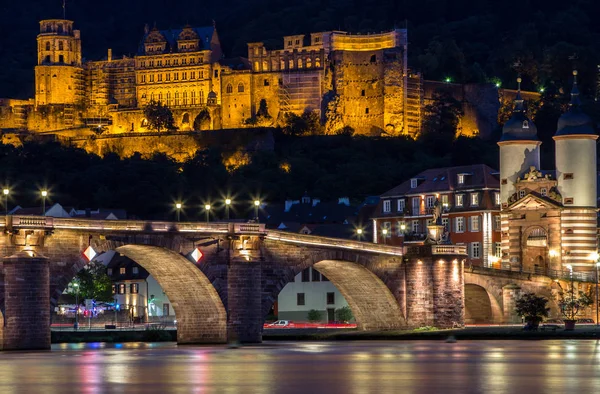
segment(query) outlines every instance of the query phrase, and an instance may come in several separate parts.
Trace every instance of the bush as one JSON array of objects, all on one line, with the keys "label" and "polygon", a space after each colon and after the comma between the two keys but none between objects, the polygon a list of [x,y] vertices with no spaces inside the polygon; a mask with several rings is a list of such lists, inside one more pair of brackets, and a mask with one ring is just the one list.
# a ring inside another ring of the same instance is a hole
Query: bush
[{"label": "bush", "polygon": [[309,322],[317,322],[321,320],[321,312],[317,310],[313,309],[311,309],[308,313],[308,318]]},{"label": "bush", "polygon": [[546,305],[548,301],[545,297],[535,295],[534,293],[526,293],[520,298],[516,300],[516,312],[521,316],[523,316],[528,325],[537,327],[544,317],[548,316],[550,309]]},{"label": "bush", "polygon": [[345,306],[345,307],[340,308],[335,311],[336,319],[339,321],[344,322],[348,322],[353,319],[353,315],[350,307],[349,306]]},{"label": "bush", "polygon": [[149,326],[144,332],[142,336],[142,341],[153,342],[157,342],[170,341],[172,340],[171,336],[165,329],[161,327],[157,327]]}]

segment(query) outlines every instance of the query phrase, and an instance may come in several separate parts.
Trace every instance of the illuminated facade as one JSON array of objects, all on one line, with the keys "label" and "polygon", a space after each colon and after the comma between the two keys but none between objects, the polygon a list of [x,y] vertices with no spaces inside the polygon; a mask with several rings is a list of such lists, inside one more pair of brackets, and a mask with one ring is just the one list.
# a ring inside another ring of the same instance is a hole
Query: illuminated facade
[{"label": "illuminated facade", "polygon": [[441,205],[441,219],[446,233],[443,237],[454,245],[466,245],[470,264],[491,267],[498,264],[501,255],[500,226],[500,191],[497,171],[485,165],[477,165],[432,169],[424,171],[380,196],[380,201],[373,219],[373,236],[375,242],[398,246],[423,243],[426,238],[428,226],[432,225],[436,201]]},{"label": "illuminated facade", "polygon": [[540,171],[540,147],[541,143],[537,137],[537,127],[526,116],[521,95],[517,95],[513,115],[504,125],[502,137],[498,144],[500,148],[502,223],[502,263],[508,265],[516,265],[527,271],[563,271],[569,269],[576,271],[588,271],[593,269],[595,262],[592,256],[597,250],[597,187],[596,133],[593,121],[580,108],[579,92],[575,78],[568,111],[559,118],[557,131],[553,138],[555,142],[556,171]]}]

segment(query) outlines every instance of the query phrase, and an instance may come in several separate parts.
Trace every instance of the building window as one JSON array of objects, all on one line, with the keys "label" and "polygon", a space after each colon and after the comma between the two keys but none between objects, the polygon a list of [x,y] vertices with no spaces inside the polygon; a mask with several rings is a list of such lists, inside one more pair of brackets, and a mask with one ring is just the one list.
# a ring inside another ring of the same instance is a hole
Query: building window
[{"label": "building window", "polygon": [[541,188],[540,190],[540,194],[543,196],[547,196],[547,188]]},{"label": "building window", "polygon": [[458,207],[462,207],[463,206],[464,196],[463,194],[457,194],[455,197],[456,203],[455,201],[455,205]]},{"label": "building window", "polygon": [[61,41],[59,41],[59,50],[62,50],[60,51],[64,50],[64,43]]},{"label": "building window", "polygon": [[416,197],[412,198],[412,215],[415,216],[419,215],[420,213],[420,199],[419,197]]},{"label": "building window", "polygon": [[480,230],[480,220],[479,216],[471,216],[470,219],[470,231],[473,232],[479,232]]},{"label": "building window", "polygon": [[139,284],[137,283],[131,283],[130,286],[130,293],[133,294],[138,294],[139,292]]},{"label": "building window", "polygon": [[383,231],[384,229],[386,233],[385,236],[387,238],[391,237],[391,222],[383,222],[382,225],[382,235],[384,231]]},{"label": "building window", "polygon": [[444,208],[448,208],[449,204],[449,195],[445,194],[443,195],[441,195],[441,199],[442,207]]},{"label": "building window", "polygon": [[495,244],[494,242],[494,256],[498,258],[502,258],[502,249],[501,244],[500,242],[496,242]]},{"label": "building window", "polygon": [[59,63],[64,63],[64,55],[59,55]]},{"label": "building window", "polygon": [[301,281],[304,282],[309,282],[310,280],[310,269],[308,268],[303,271],[302,270],[302,274]]},{"label": "building window", "polygon": [[112,269],[113,268],[108,268],[107,271],[107,275],[110,276],[111,276],[113,272]]},{"label": "building window", "polygon": [[298,306],[302,306],[305,305],[305,293],[297,293],[297,304]]},{"label": "building window", "polygon": [[433,208],[435,203],[435,196],[427,196],[426,199],[426,207],[429,208]]},{"label": "building window", "polygon": [[406,223],[403,221],[398,221],[397,223],[397,227],[396,231],[398,236],[400,236],[404,234],[406,230]]},{"label": "building window", "polygon": [[501,202],[500,197],[500,193],[495,191],[494,196],[495,205],[500,205]]},{"label": "building window", "polygon": [[239,83],[238,86],[238,91],[239,93],[243,93],[245,90],[244,85],[243,83]]},{"label": "building window", "polygon": [[572,180],[574,176],[573,173],[565,173],[563,176],[564,180]]},{"label": "building window", "polygon": [[500,231],[501,229],[501,216],[499,215],[495,215],[494,217],[493,215],[494,227],[493,231]]},{"label": "building window", "polygon": [[384,200],[383,203],[383,211],[384,213],[388,213],[391,212],[391,200]]},{"label": "building window", "polygon": [[568,205],[572,205],[574,202],[573,198],[565,198],[564,200],[564,204]]},{"label": "building window", "polygon": [[418,180],[416,179],[411,179],[411,188],[417,188],[418,184]]},{"label": "building window", "polygon": [[366,93],[364,89],[362,90],[361,91],[361,96],[365,96],[365,92]]},{"label": "building window", "polygon": [[336,304],[335,303],[335,293],[333,292],[328,292],[327,295],[327,304],[330,305]]},{"label": "building window", "polygon": [[126,269],[125,267],[121,267],[119,271],[120,275],[125,275],[126,273]]},{"label": "building window", "polygon": [[126,285],[124,283],[120,283],[122,284],[119,284],[119,294],[126,294]]},{"label": "building window", "polygon": [[414,220],[413,219],[411,228],[413,233],[418,233],[419,231],[419,222],[418,220]]},{"label": "building window", "polygon": [[111,287],[112,294],[115,295],[117,290],[116,285],[114,284],[112,284]]},{"label": "building window", "polygon": [[320,272],[313,268],[311,268],[312,274],[312,282],[320,282],[321,280],[321,276]]},{"label": "building window", "polygon": [[369,108],[366,108],[365,110],[365,114],[369,114]]},{"label": "building window", "polygon": [[476,259],[481,257],[480,244],[479,242],[475,242],[471,243],[471,258],[475,258]]},{"label": "building window", "polygon": [[228,84],[226,87],[226,93],[232,94],[231,93],[233,92],[233,88],[231,84]]},{"label": "building window", "polygon": [[449,219],[447,218],[442,218],[442,224],[444,227],[445,231],[449,232],[450,230],[449,224]]},{"label": "building window", "polygon": [[526,192],[525,190],[519,190],[519,198],[523,198],[525,196]]},{"label": "building window", "polygon": [[471,193],[471,206],[478,206],[479,204],[479,197],[478,193]]},{"label": "building window", "polygon": [[459,217],[455,218],[455,232],[460,233],[464,232],[464,217]]},{"label": "building window", "polygon": [[405,208],[405,199],[398,199],[397,202],[397,211],[400,212],[404,212]]},{"label": "building window", "polygon": [[265,87],[266,86],[270,86],[269,80],[268,79],[264,79],[263,83]]},{"label": "building window", "polygon": [[457,177],[458,184],[460,185],[464,184],[465,180],[465,175],[463,174],[458,174]]},{"label": "building window", "polygon": [[139,272],[139,268],[137,267],[132,267],[132,273],[134,274],[138,274]]}]

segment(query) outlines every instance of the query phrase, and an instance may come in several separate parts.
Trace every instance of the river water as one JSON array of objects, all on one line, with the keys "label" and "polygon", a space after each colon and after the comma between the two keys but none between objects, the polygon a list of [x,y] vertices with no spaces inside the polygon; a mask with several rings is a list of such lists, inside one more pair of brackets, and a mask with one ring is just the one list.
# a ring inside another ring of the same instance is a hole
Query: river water
[{"label": "river water", "polygon": [[268,342],[263,344],[232,349],[225,346],[178,346],[174,343],[82,344],[56,344],[48,352],[0,352],[0,393],[243,393],[342,393],[346,394],[389,393],[573,393],[600,393],[600,340],[504,341],[461,341],[454,343],[437,341]]}]

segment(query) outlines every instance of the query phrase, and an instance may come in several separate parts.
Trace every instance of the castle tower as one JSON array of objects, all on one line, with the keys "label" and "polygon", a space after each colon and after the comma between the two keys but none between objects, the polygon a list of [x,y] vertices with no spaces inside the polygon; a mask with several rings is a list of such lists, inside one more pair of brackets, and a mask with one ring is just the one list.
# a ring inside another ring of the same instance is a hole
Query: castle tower
[{"label": "castle tower", "polygon": [[558,120],[557,133],[552,137],[555,141],[555,153],[557,188],[561,196],[564,208],[561,223],[563,264],[570,264],[574,267],[593,267],[589,255],[596,251],[596,209],[597,205],[596,196],[597,191],[596,162],[596,142],[597,136],[592,119],[581,111],[579,93],[576,79],[577,71],[573,71],[574,79],[569,108]]},{"label": "castle tower", "polygon": [[504,125],[501,139],[498,143],[500,152],[500,202],[503,209],[507,207],[509,199],[516,191],[515,184],[518,178],[528,171],[532,166],[539,170],[540,168],[540,147],[541,143],[537,136],[537,129],[535,125],[531,120],[527,118],[522,97],[520,88],[521,78],[517,78],[518,90],[515,101],[515,105],[512,116]]},{"label": "castle tower", "polygon": [[74,104],[82,101],[84,92],[80,32],[73,29],[73,21],[61,19],[53,19],[40,21],[40,33],[37,37],[38,49],[38,62],[35,68],[35,83],[36,89],[35,93],[36,105],[69,104]]}]

